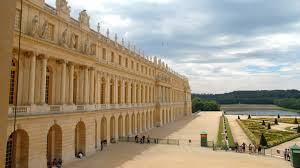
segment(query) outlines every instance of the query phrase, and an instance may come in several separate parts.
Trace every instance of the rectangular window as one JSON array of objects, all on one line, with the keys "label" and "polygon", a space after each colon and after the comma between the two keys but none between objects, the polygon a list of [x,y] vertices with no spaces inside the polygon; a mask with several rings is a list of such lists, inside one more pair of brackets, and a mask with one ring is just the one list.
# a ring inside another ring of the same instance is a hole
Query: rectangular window
[{"label": "rectangular window", "polygon": [[125,65],[127,69],[128,67],[128,58],[125,59]]},{"label": "rectangular window", "polygon": [[54,39],[54,25],[49,23],[48,22],[48,27],[47,36],[48,40],[49,40],[53,41]]},{"label": "rectangular window", "polygon": [[96,44],[92,44],[91,47],[91,55],[96,55]]},{"label": "rectangular window", "polygon": [[106,60],[106,48],[102,48],[102,59],[105,60]]},{"label": "rectangular window", "polygon": [[111,52],[111,62],[114,62],[114,52]]},{"label": "rectangular window", "polygon": [[123,56],[119,55],[119,65],[122,65],[122,57]]},{"label": "rectangular window", "polygon": [[136,71],[139,71],[139,63],[136,63]]},{"label": "rectangular window", "polygon": [[15,22],[14,27],[17,31],[18,30],[20,29],[20,25],[21,13],[20,9],[16,9]]},{"label": "rectangular window", "polygon": [[141,65],[141,70],[142,74],[144,71],[144,67],[145,66]]},{"label": "rectangular window", "polygon": [[131,61],[131,68],[133,71],[134,67],[134,61]]}]

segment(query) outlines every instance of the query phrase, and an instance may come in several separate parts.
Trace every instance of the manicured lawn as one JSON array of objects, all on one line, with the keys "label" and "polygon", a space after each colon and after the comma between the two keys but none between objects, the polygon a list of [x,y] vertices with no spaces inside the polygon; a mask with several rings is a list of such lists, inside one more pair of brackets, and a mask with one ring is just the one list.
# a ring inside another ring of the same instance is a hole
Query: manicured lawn
[{"label": "manicured lawn", "polygon": [[224,140],[224,133],[223,135],[224,127],[223,116],[221,116],[219,122],[219,127],[217,139],[217,146],[222,147],[225,145]]},{"label": "manicured lawn", "polygon": [[[267,129],[268,122],[270,122],[273,126],[274,122],[274,119],[262,118],[260,119],[256,118],[254,119],[240,120],[238,121],[241,126],[249,138],[253,143],[258,144],[260,140],[260,137],[263,133],[268,143],[268,147],[271,147],[293,139],[300,136],[300,134],[295,133],[293,132],[276,130],[272,129]],[[262,125],[262,120],[265,120],[266,126]],[[291,120],[284,120],[282,121],[288,122]]]},{"label": "manicured lawn", "polygon": [[[277,118],[278,122],[281,123],[279,122],[283,123],[294,124],[295,120],[295,118],[279,118],[279,119],[276,117],[273,118],[254,118],[251,120],[256,120],[261,121],[263,120],[268,121],[274,124],[275,118]],[[300,123],[300,118],[297,118],[298,123]]]}]

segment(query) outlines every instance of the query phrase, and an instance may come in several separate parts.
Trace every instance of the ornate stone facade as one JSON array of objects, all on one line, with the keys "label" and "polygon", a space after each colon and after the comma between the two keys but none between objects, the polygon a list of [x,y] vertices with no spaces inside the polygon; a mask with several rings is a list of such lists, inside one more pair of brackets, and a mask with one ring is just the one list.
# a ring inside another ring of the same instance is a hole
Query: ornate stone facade
[{"label": "ornate stone facade", "polygon": [[[59,157],[65,162],[74,160],[79,151],[86,155],[94,153],[100,146],[100,140],[117,141],[119,137],[132,136],[146,131],[156,126],[162,126],[187,115],[191,115],[191,94],[188,79],[173,71],[164,63],[160,59],[145,57],[130,49],[125,47],[123,41],[119,45],[117,36],[112,40],[100,33],[89,28],[89,17],[86,11],[81,12],[78,21],[70,17],[70,10],[65,0],[57,0],[57,10],[39,0],[25,0],[23,8],[21,54],[18,59],[18,27],[15,27],[14,46],[11,72],[9,120],[8,131],[7,164],[24,167],[47,167],[47,162]],[[16,131],[13,133],[14,119],[13,121],[14,112],[17,113]],[[17,4],[16,20],[20,20],[19,11],[20,4]]]}]

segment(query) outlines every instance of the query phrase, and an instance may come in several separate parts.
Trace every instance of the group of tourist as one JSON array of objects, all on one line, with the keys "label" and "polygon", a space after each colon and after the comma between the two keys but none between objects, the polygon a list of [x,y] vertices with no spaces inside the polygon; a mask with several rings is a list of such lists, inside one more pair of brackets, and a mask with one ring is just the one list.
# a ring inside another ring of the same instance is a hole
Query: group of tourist
[{"label": "group of tourist", "polygon": [[135,142],[137,143],[144,144],[146,139],[147,144],[150,144],[150,138],[148,134],[147,141],[145,136],[142,136],[140,139],[138,135],[136,135],[135,138]]},{"label": "group of tourist", "polygon": [[246,148],[248,147],[248,151],[251,155],[251,153],[256,153],[261,154],[262,150],[262,149],[261,145],[255,145],[250,143],[248,146],[246,143],[242,143],[240,146],[236,141],[235,146],[235,151],[240,153],[244,153],[246,152]]},{"label": "group of tourist", "polygon": [[48,159],[47,166],[49,168],[61,168],[62,166],[62,159],[58,159],[54,158],[53,161],[49,160]]}]

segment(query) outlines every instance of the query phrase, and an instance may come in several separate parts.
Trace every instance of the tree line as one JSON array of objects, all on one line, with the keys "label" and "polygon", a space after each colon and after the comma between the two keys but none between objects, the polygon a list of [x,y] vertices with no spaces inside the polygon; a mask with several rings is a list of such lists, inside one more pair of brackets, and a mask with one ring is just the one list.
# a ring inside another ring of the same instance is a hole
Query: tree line
[{"label": "tree line", "polygon": [[300,110],[300,91],[296,90],[258,90],[256,91],[237,91],[221,94],[192,94],[193,99],[194,97],[198,98],[202,100],[212,100],[219,104],[273,104],[277,105],[281,107]]},{"label": "tree line", "polygon": [[197,97],[193,97],[192,102],[192,112],[205,111],[218,111],[220,110],[220,106],[217,102],[213,100],[209,100],[201,99]]}]

